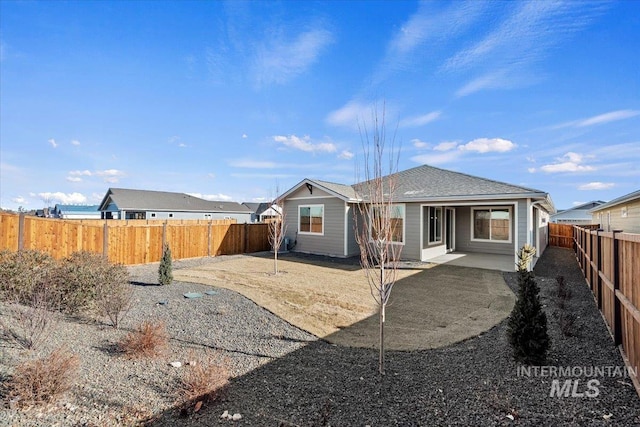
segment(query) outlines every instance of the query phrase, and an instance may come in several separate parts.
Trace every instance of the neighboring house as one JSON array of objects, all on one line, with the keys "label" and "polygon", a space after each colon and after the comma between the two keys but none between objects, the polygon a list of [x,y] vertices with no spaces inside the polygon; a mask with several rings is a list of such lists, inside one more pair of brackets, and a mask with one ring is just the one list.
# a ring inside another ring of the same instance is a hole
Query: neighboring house
[{"label": "neighboring house", "polygon": [[[424,165],[391,175],[396,182],[397,189],[393,200],[396,204],[397,244],[403,245],[402,259],[425,261],[453,251],[509,255],[514,257],[521,246],[528,244],[536,247],[538,257],[547,246],[547,224],[549,216],[555,209],[548,193],[541,191]],[[354,213],[363,199],[356,190],[364,184],[346,185],[310,179],[305,179],[280,196],[284,203],[286,236],[292,244],[291,250],[340,257],[349,257],[359,254],[359,249],[355,239],[355,227]]]},{"label": "neighboring house", "polygon": [[629,233],[640,233],[640,190],[636,191],[620,197],[598,206],[590,210],[592,217],[592,223],[599,224],[602,229],[606,231],[619,230]]},{"label": "neighboring house", "polygon": [[581,225],[592,224],[592,217],[590,210],[605,203],[604,201],[592,201],[564,210],[560,210],[556,213],[551,215],[550,222],[555,223],[560,223],[576,225]]},{"label": "neighboring house", "polygon": [[267,203],[252,203],[246,202],[242,204],[252,211],[251,222],[265,222],[280,218],[281,216],[281,208],[275,204]]},{"label": "neighboring house", "polygon": [[58,204],[54,207],[52,215],[57,218],[68,219],[101,219],[101,212],[98,210],[99,206],[97,205],[68,205]]},{"label": "neighboring house", "polygon": [[140,219],[155,220],[178,219],[234,219],[239,223],[251,223],[251,212],[247,207],[235,202],[219,201],[210,201],[202,199],[183,193],[113,188],[110,187],[99,206],[102,219]]}]

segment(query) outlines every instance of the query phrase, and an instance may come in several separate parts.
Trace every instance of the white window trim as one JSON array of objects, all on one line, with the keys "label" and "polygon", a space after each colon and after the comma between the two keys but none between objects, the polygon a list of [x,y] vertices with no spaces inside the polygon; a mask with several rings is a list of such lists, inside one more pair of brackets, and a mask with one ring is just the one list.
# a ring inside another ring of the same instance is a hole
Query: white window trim
[{"label": "white window trim", "polygon": [[[298,235],[302,235],[324,236],[325,214],[325,204],[306,204],[304,205],[298,205]],[[312,209],[313,208],[322,207],[322,232],[319,233],[310,231],[306,232],[301,231],[301,217],[300,212],[301,208],[308,208]]]},{"label": "white window trim", "polygon": [[[390,242],[391,244],[400,245],[404,246],[406,241],[406,215],[407,217],[406,204],[404,203],[393,203],[392,206],[402,206],[403,208],[403,215],[402,219],[403,219],[402,242]],[[372,235],[371,230],[371,224],[369,224],[369,241],[372,242],[371,235]],[[373,209],[373,205],[370,205],[369,210]],[[370,212],[370,217],[371,219],[372,215]]]},{"label": "white window trim", "polygon": [[[478,242],[497,244],[511,244],[513,240],[513,231],[515,218],[512,214],[514,208],[510,205],[496,205],[494,206],[483,206],[471,207],[470,228],[470,233],[471,241]],[[474,238],[475,212],[477,210],[488,210],[498,209],[502,210],[506,208],[509,212],[509,240],[502,240],[484,239]]]},{"label": "white window trim", "polygon": [[[427,244],[428,246],[439,245],[443,244],[443,213],[444,211],[442,206],[428,206],[428,214],[427,223],[428,229]],[[436,240],[432,241],[430,239],[432,231],[431,228],[431,223],[429,215],[431,213],[429,212],[431,208],[440,210],[440,240]]]}]

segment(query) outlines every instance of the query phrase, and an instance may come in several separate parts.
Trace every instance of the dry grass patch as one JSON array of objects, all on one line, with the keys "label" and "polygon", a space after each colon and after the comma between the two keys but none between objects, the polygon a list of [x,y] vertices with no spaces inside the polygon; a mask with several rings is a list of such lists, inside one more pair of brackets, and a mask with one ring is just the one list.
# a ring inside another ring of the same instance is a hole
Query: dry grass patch
[{"label": "dry grass patch", "polygon": [[118,344],[119,349],[126,355],[133,358],[150,357],[154,357],[158,356],[167,348],[169,336],[166,330],[165,322],[157,322],[145,321],[139,325],[138,330],[128,333]]},{"label": "dry grass patch", "polygon": [[190,356],[188,365],[186,366],[179,390],[179,399],[186,404],[202,402],[206,403],[217,400],[220,396],[222,390],[228,382],[230,376],[228,367],[230,363],[228,359],[217,355],[209,356],[197,359]]},{"label": "dry grass patch", "polygon": [[[343,328],[365,319],[376,312],[376,307],[364,274],[358,265],[350,265],[319,260],[304,260],[291,255],[284,255],[279,260],[279,269],[283,274],[273,275],[273,258],[266,256],[251,256],[237,257],[192,268],[174,270],[174,280],[198,283],[230,289],[240,293],[296,326],[320,337],[325,337]],[[397,273],[399,279],[415,274],[420,270],[402,270]]]},{"label": "dry grass patch", "polygon": [[76,378],[80,363],[79,357],[62,347],[55,350],[47,357],[23,362],[16,366],[13,376],[8,382],[6,386],[8,390],[7,396],[10,406],[25,408],[30,406],[53,402],[70,389]]}]

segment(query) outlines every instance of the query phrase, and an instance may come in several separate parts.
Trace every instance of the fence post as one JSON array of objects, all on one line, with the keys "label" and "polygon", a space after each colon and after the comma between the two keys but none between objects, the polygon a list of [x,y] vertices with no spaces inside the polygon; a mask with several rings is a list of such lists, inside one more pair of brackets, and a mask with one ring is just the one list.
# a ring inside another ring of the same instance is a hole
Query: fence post
[{"label": "fence post", "polygon": [[105,222],[103,226],[103,257],[107,259],[108,259],[108,235],[109,237],[107,219],[105,219]]},{"label": "fence post", "polygon": [[244,244],[242,252],[243,254],[247,253],[248,247],[249,234],[248,231],[248,225],[246,222],[244,225],[244,240],[243,244]]},{"label": "fence post", "polygon": [[210,257],[211,257],[211,249],[212,229],[212,221],[209,221],[208,224],[208,228],[207,247],[207,256]]},{"label": "fence post", "polygon": [[597,256],[596,265],[596,277],[594,283],[597,289],[597,303],[598,309],[602,310],[602,281],[600,275],[602,268],[602,260],[601,243],[600,228],[596,232],[596,248],[594,252]]},{"label": "fence post", "polygon": [[19,251],[23,249],[24,247],[24,230],[25,214],[26,213],[22,212],[19,214],[18,239],[18,249]]},{"label": "fence post", "polygon": [[612,230],[613,246],[613,283],[614,287],[613,296],[613,324],[614,322],[613,328],[614,342],[616,346],[622,344],[622,323],[621,304],[616,294],[618,291],[620,286],[619,269],[619,251],[618,242],[616,238],[616,233],[622,232],[622,230]]}]

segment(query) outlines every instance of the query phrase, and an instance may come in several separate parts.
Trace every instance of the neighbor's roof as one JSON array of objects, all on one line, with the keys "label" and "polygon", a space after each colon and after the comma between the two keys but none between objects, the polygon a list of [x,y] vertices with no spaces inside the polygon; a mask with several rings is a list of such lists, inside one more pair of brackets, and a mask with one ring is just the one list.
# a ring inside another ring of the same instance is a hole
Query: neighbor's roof
[{"label": "neighbor's roof", "polygon": [[99,205],[83,205],[57,204],[55,207],[57,211],[64,212],[80,212],[95,213],[99,213]]},{"label": "neighbor's roof", "polygon": [[147,211],[151,210],[162,211],[187,211],[210,212],[241,213],[251,213],[250,209],[236,202],[220,201],[210,201],[199,198],[183,193],[143,190],[115,188],[109,188],[99,207],[100,210],[106,210],[109,203],[113,203],[117,206],[119,210],[138,210]]},{"label": "neighbor's roof", "polygon": [[608,208],[624,203],[638,199],[640,199],[640,189],[631,193],[624,195],[594,208],[589,211],[593,212]]}]

